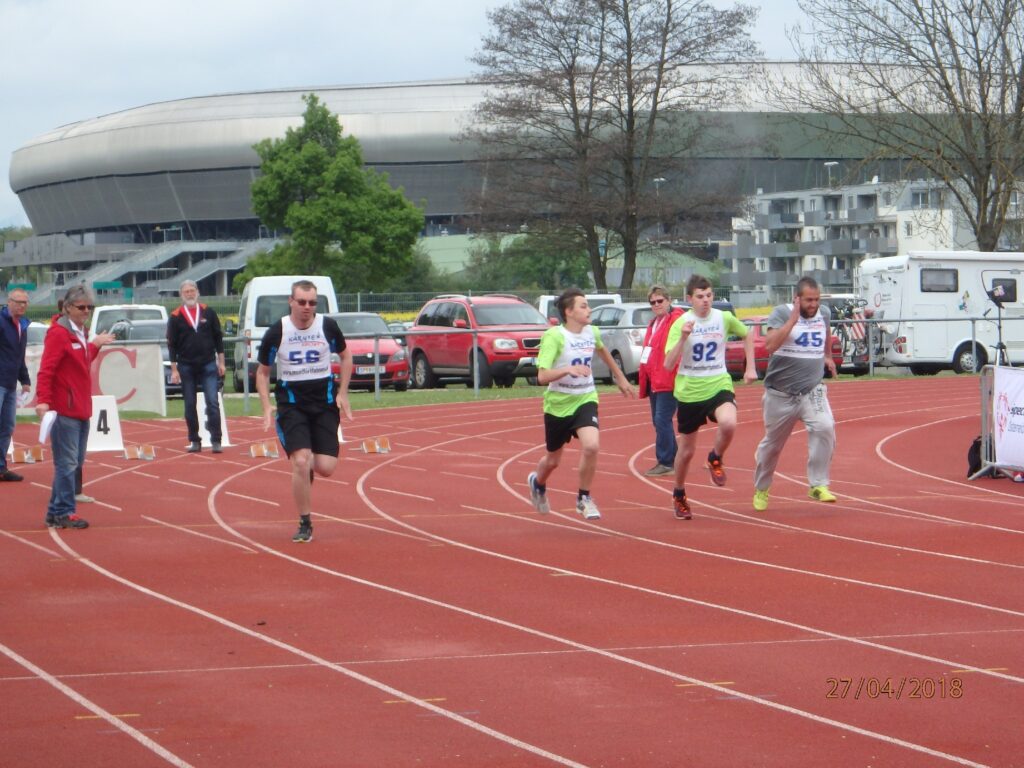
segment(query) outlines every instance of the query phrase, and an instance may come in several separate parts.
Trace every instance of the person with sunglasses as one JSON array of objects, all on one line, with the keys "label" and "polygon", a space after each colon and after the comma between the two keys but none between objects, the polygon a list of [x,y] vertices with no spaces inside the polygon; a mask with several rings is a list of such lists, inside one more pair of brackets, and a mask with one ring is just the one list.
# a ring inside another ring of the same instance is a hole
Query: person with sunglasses
[{"label": "person with sunglasses", "polygon": [[26,393],[30,391],[31,381],[25,361],[29,321],[25,315],[28,304],[28,293],[21,288],[9,291],[7,305],[0,310],[0,482],[17,482],[23,479],[21,475],[10,470],[7,465],[7,453],[15,430],[19,391]]},{"label": "person with sunglasses", "polygon": [[90,314],[94,308],[94,297],[85,285],[76,285],[69,288],[63,300],[63,316],[50,326],[45,338],[43,354],[37,378],[37,415],[42,419],[50,410],[56,414],[50,433],[54,467],[54,479],[45,520],[48,527],[85,529],[89,523],[76,514],[76,474],[84,463],[92,413],[92,380],[90,368],[101,347],[113,341],[115,337],[109,333],[97,334],[91,342],[87,342],[87,328]]},{"label": "person with sunglasses", "polygon": [[[292,493],[300,515],[299,528],[291,540],[296,543],[309,543],[313,537],[311,518],[311,489],[314,473],[326,477],[332,475],[338,465],[340,413],[351,421],[352,414],[348,399],[348,388],[352,370],[352,356],[341,330],[332,318],[317,314],[318,300],[316,284],[308,280],[299,280],[292,285],[289,301],[290,312],[267,329],[259,349],[256,385],[262,405],[264,430],[268,430],[275,419],[269,393],[270,366],[277,363],[277,379],[275,391],[277,435],[292,465]],[[340,357],[340,382],[335,383],[331,369],[332,354]]]},{"label": "person with sunglasses", "polygon": [[648,299],[653,315],[644,337],[638,374],[639,398],[649,398],[652,422],[655,430],[655,465],[644,473],[648,476],[660,476],[672,473],[677,449],[673,420],[676,409],[676,402],[673,392],[675,384],[675,372],[665,367],[665,344],[669,330],[675,320],[683,314],[683,309],[672,306],[670,296],[665,288],[655,285],[649,290]]}]

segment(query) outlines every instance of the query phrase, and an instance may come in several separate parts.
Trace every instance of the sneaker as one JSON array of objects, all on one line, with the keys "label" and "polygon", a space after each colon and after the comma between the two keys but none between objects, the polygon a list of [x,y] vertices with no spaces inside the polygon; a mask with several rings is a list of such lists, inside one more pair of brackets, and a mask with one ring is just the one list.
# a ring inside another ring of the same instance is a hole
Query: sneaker
[{"label": "sneaker", "polygon": [[723,487],[726,483],[726,474],[720,457],[713,460],[709,457],[706,467],[709,471],[711,480],[716,486]]},{"label": "sneaker", "polygon": [[596,520],[601,518],[601,514],[596,505],[590,496],[584,496],[578,499],[576,509],[586,520]]},{"label": "sneaker", "polygon": [[313,537],[313,528],[311,523],[307,523],[300,520],[300,523],[297,531],[291,540],[296,543],[308,543],[312,541]]},{"label": "sneaker", "polygon": [[673,496],[673,503],[675,516],[677,519],[688,520],[692,519],[692,512],[687,498],[684,494],[683,496]]},{"label": "sneaker", "polygon": [[78,493],[80,494],[76,494],[75,499],[77,503],[95,503],[95,498],[90,496],[83,493]]},{"label": "sneaker", "polygon": [[767,510],[769,502],[769,490],[760,490],[756,489],[753,498],[753,508],[757,511],[763,511]]},{"label": "sneaker", "polygon": [[674,467],[660,463],[655,465],[645,472],[645,476],[662,476],[674,472]]},{"label": "sneaker", "polygon": [[201,452],[201,443],[198,441],[193,441],[188,445],[186,449],[187,453],[197,453]]},{"label": "sneaker", "polygon": [[808,493],[809,497],[818,501],[831,503],[836,501],[836,497],[832,494],[826,486],[816,486],[811,488]]},{"label": "sneaker", "polygon": [[0,482],[18,482],[23,480],[23,476],[8,469],[4,469],[0,474]]},{"label": "sneaker", "polygon": [[528,485],[530,489],[531,501],[538,512],[542,514],[546,514],[550,512],[550,506],[546,497],[546,493],[539,490],[536,480],[536,472],[531,472],[528,477]]},{"label": "sneaker", "polygon": [[211,452],[215,454],[221,454],[223,451],[222,446],[220,442],[212,442],[211,447]]},{"label": "sneaker", "polygon": [[64,529],[68,528],[81,529],[88,528],[89,525],[87,521],[75,514],[76,515],[55,516],[47,515],[46,520],[47,527]]}]

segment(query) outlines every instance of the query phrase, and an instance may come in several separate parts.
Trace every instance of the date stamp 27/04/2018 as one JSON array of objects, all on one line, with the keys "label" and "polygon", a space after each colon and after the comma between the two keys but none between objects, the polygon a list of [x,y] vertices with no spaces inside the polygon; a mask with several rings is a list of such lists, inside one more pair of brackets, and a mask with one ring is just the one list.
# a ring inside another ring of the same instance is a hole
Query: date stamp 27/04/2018
[{"label": "date stamp 27/04/2018", "polygon": [[862,677],[830,677],[826,679],[826,699],[839,699],[902,700],[961,699],[964,694],[963,679],[955,677]]}]

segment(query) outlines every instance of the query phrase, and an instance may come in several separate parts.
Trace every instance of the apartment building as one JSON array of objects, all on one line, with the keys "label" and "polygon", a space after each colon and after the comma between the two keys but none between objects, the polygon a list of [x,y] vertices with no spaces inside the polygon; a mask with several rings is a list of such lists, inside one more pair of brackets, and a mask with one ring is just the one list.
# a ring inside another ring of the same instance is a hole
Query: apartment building
[{"label": "apartment building", "polygon": [[945,185],[933,180],[881,182],[875,178],[870,183],[757,194],[749,199],[749,215],[733,219],[733,243],[720,246],[720,258],[725,270],[721,276],[721,285],[730,287],[735,304],[755,305],[784,301],[791,297],[795,284],[803,274],[811,275],[830,293],[852,292],[855,270],[864,259],[900,254],[913,250],[960,250],[977,248],[974,235]]}]

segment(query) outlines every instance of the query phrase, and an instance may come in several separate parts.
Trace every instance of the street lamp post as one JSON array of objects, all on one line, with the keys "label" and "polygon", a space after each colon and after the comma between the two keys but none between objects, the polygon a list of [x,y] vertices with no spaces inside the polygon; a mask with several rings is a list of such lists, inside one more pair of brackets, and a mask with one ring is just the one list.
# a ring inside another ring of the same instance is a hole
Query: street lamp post
[{"label": "street lamp post", "polygon": [[656,198],[660,199],[660,185],[666,182],[665,178],[659,176],[652,180],[655,186],[656,190]]},{"label": "street lamp post", "polygon": [[828,169],[828,186],[831,187],[832,185],[832,168],[838,165],[838,161],[827,161],[822,164]]}]

